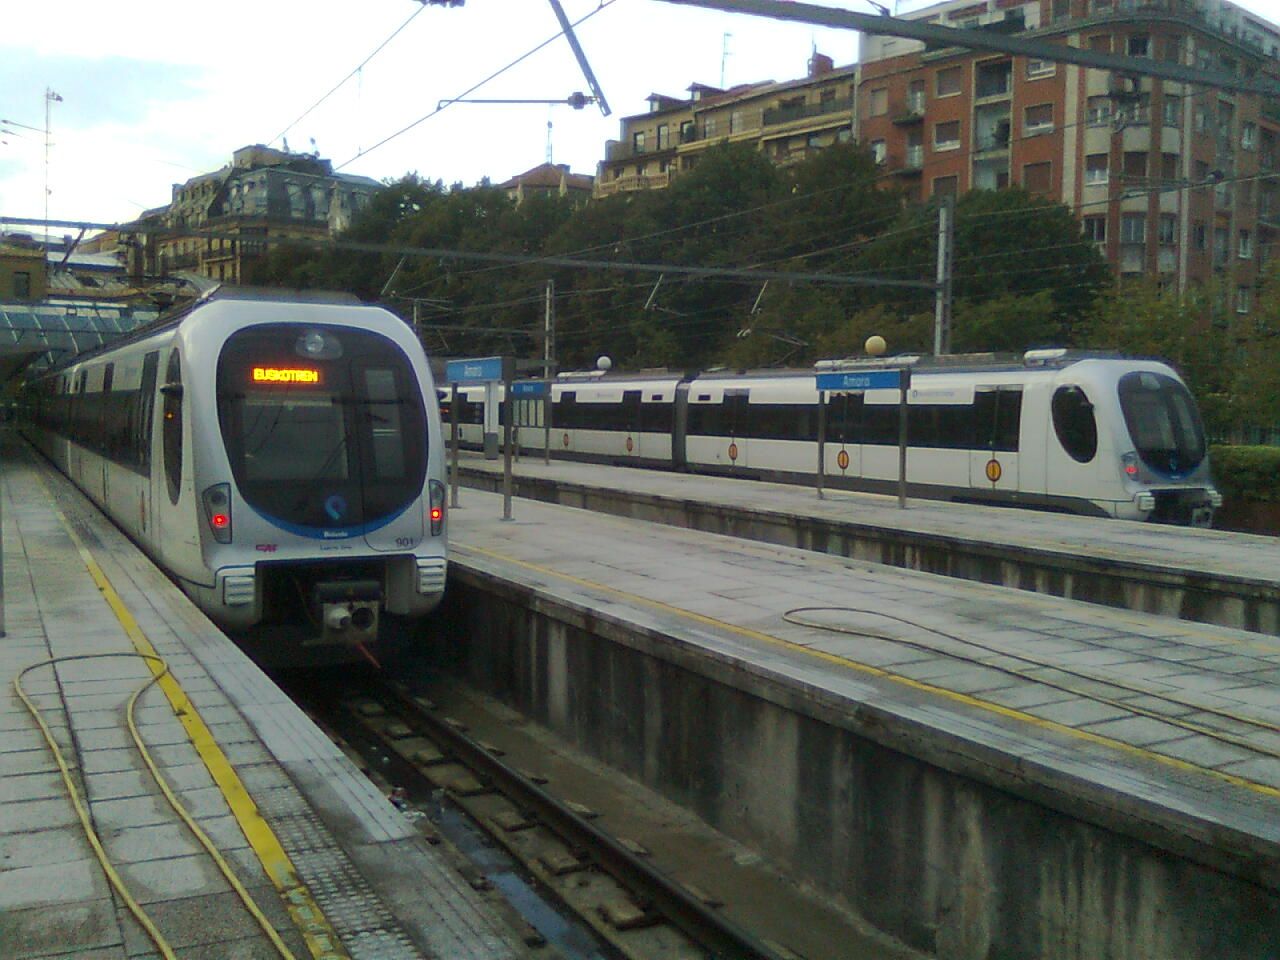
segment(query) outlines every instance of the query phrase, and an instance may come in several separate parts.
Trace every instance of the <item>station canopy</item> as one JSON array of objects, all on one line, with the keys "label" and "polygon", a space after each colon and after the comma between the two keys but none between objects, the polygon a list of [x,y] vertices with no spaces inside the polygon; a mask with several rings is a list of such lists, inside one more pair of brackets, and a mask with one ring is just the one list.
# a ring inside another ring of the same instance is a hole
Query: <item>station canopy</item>
[{"label": "station canopy", "polygon": [[160,311],[155,305],[137,306],[125,303],[49,300],[35,303],[0,303],[0,383],[6,383],[18,376],[41,371],[81,353],[98,348],[156,319]]}]

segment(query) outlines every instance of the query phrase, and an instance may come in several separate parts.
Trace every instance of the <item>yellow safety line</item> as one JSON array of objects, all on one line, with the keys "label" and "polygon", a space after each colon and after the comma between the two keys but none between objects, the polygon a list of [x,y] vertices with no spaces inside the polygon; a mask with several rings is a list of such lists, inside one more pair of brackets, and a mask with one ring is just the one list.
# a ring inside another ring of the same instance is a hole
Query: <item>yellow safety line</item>
[{"label": "yellow safety line", "polygon": [[794,642],[677,607],[482,548],[462,545],[455,540],[453,546],[461,552],[470,552],[552,576],[577,585],[621,597],[633,603],[657,609],[705,625],[728,631],[768,645],[779,646],[837,666],[882,679],[1004,717],[1170,766],[1181,771],[1207,774],[1238,787],[1279,799],[1280,789],[1245,778],[1201,766],[1130,744],[945,688],[890,672],[885,669],[814,649]]},{"label": "yellow safety line", "polygon": [[279,840],[261,815],[234,769],[196,709],[172,675],[163,671],[162,663],[153,646],[65,516],[50,496],[53,506],[90,574],[138,653],[144,657],[196,750],[221,791],[244,834],[285,903],[291,917],[315,960],[348,960],[349,956],[329,922],[303,882]]}]

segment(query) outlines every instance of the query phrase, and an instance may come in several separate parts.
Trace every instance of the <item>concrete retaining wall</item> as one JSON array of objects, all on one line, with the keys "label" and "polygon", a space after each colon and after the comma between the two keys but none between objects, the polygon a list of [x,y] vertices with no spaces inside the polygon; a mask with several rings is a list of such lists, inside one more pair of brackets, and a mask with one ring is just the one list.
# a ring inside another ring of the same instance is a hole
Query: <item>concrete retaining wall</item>
[{"label": "concrete retaining wall", "polygon": [[1093,806],[1014,770],[986,778],[983,765],[917,729],[896,729],[885,717],[663,635],[659,629],[634,627],[454,560],[443,612],[445,631],[454,641],[438,646],[436,665],[497,698],[628,776],[642,782],[850,906],[886,933],[946,959],[1047,958],[1054,960],[1238,960],[1272,957],[1280,940],[1280,898],[1273,884],[1209,866],[1114,828],[1103,814],[1089,822]]}]

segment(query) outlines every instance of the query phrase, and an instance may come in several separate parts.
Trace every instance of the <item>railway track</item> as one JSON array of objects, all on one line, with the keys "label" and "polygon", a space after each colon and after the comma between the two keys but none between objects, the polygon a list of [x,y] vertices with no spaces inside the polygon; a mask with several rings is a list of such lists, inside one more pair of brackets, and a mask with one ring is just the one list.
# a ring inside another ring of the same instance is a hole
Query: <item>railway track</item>
[{"label": "railway track", "polygon": [[[725,893],[710,891],[683,876],[679,863],[663,863],[662,853],[626,833],[632,824],[646,837],[652,836],[653,812],[604,810],[572,798],[581,775],[566,770],[562,755],[553,760],[519,746],[486,741],[487,718],[476,719],[474,698],[445,707],[385,682],[371,671],[293,693],[394,788],[394,800],[438,821],[444,808],[458,811],[520,865],[541,892],[587,927],[604,947],[596,956],[615,956],[635,960],[689,960],[721,957],[736,960],[801,960],[910,958],[913,954],[867,930],[827,904],[792,908],[790,920],[779,924],[774,910],[752,910],[751,903],[795,902],[799,892],[779,876],[777,891],[756,889],[748,899],[738,896],[742,887],[728,882]],[[486,883],[483,867],[471,878],[474,885]],[[316,690],[343,690],[339,698]],[[509,717],[497,720],[497,728],[511,725]],[[538,936],[531,934],[525,942],[537,945]],[[601,795],[586,790],[592,802]]]}]

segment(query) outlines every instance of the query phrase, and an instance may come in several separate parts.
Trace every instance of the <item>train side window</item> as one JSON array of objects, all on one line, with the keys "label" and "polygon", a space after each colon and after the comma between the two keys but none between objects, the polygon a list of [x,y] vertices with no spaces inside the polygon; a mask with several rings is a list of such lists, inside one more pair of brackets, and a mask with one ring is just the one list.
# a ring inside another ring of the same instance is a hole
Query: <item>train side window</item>
[{"label": "train side window", "polygon": [[151,463],[151,444],[155,388],[159,355],[158,350],[145,354],[143,365],[140,388],[137,395],[138,403],[137,433],[134,439],[137,466],[149,475]]},{"label": "train side window", "polygon": [[1052,417],[1056,435],[1064,450],[1075,460],[1081,463],[1089,463],[1096,456],[1098,436],[1094,407],[1080,387],[1076,386],[1065,386],[1057,389],[1051,401]]},{"label": "train side window", "polygon": [[162,416],[164,469],[170,502],[176,504],[179,498],[182,472],[182,419],[181,415],[182,397],[181,368],[178,351],[174,349],[170,354],[164,384],[161,389],[164,396]]}]

